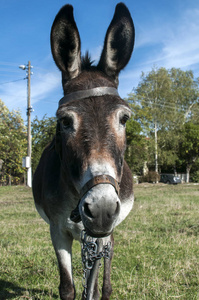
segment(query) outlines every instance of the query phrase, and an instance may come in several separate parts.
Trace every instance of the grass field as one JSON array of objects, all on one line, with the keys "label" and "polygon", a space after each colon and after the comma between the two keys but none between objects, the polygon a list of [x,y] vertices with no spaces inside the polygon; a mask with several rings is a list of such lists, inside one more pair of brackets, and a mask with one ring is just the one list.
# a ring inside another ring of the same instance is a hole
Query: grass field
[{"label": "grass field", "polygon": [[[113,293],[110,299],[164,299],[199,300],[199,185],[180,185],[176,186],[166,185],[146,185],[135,186],[136,201],[133,210],[128,217],[115,231],[115,253],[112,268],[112,277]],[[55,255],[50,241],[48,225],[41,219],[35,210],[30,189],[23,187],[0,187],[0,299],[47,299],[59,299],[58,294],[59,279]],[[73,270],[77,293],[77,299],[81,299],[82,285],[82,270],[79,244],[75,241],[73,249]]]}]

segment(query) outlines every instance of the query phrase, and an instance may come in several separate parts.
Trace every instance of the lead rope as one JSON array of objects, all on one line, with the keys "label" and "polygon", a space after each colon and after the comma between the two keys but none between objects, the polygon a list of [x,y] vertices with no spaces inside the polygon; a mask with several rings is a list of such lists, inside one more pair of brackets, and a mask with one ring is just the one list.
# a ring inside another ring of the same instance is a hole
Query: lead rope
[{"label": "lead rope", "polygon": [[103,243],[102,239],[96,239],[91,237],[87,235],[85,230],[84,229],[81,233],[81,251],[83,270],[84,273],[83,276],[82,284],[84,288],[84,299],[88,300],[93,299],[94,286],[98,272],[99,267],[102,266],[100,262],[101,258],[110,259],[111,243],[112,242],[108,242],[105,246]]}]

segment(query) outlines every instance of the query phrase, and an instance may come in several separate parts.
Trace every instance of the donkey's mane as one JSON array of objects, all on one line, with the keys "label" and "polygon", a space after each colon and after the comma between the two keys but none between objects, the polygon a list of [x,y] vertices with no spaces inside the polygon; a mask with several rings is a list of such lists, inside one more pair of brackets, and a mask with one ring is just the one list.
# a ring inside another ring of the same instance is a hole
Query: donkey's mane
[{"label": "donkey's mane", "polygon": [[87,50],[85,54],[85,56],[84,54],[81,58],[81,70],[89,70],[93,68],[94,67],[93,65],[94,61],[91,60],[91,56],[89,52]]}]

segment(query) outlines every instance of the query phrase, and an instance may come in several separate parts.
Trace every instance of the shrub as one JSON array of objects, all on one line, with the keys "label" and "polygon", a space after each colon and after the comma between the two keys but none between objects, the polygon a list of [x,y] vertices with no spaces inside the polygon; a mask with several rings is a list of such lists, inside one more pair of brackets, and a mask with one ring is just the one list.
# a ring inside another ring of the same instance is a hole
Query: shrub
[{"label": "shrub", "polygon": [[160,178],[160,177],[159,173],[158,173],[154,171],[149,171],[145,176],[144,174],[141,178],[140,176],[140,183],[145,182],[153,183],[158,182],[159,182]]},{"label": "shrub", "polygon": [[199,181],[199,170],[196,171],[190,175],[190,179],[193,183],[194,182],[198,183]]}]

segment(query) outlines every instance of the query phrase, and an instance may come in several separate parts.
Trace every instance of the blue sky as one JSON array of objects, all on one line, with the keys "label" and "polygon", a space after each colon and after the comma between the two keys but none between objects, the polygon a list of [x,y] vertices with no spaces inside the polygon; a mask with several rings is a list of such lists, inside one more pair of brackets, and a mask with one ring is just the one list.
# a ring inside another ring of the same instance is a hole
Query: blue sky
[{"label": "blue sky", "polygon": [[[61,7],[68,3],[73,4],[75,18],[80,34],[82,46],[82,54],[89,50],[93,60],[98,61],[102,48],[106,31],[114,14],[115,6],[120,1],[110,0],[72,0],[68,2],[61,0],[36,0],[32,1],[22,0],[0,0],[0,38],[1,42],[0,51],[0,98],[10,110],[19,109],[24,119],[26,119],[27,93],[27,80],[22,79],[27,75],[18,66],[22,64],[27,64],[30,59],[34,74],[31,78],[31,103],[34,110],[32,118],[37,115],[41,119],[45,113],[49,117],[55,115],[59,99],[62,98],[61,75],[53,61],[50,48],[50,34],[51,26],[55,16]],[[134,21],[136,34],[134,52],[128,65],[121,73],[119,79],[119,92],[122,97],[126,97],[139,82],[142,71],[149,72],[153,67],[180,68],[184,70],[193,70],[195,77],[199,77],[199,1],[193,0],[138,0],[140,1],[127,0],[123,2],[128,6]]]}]

